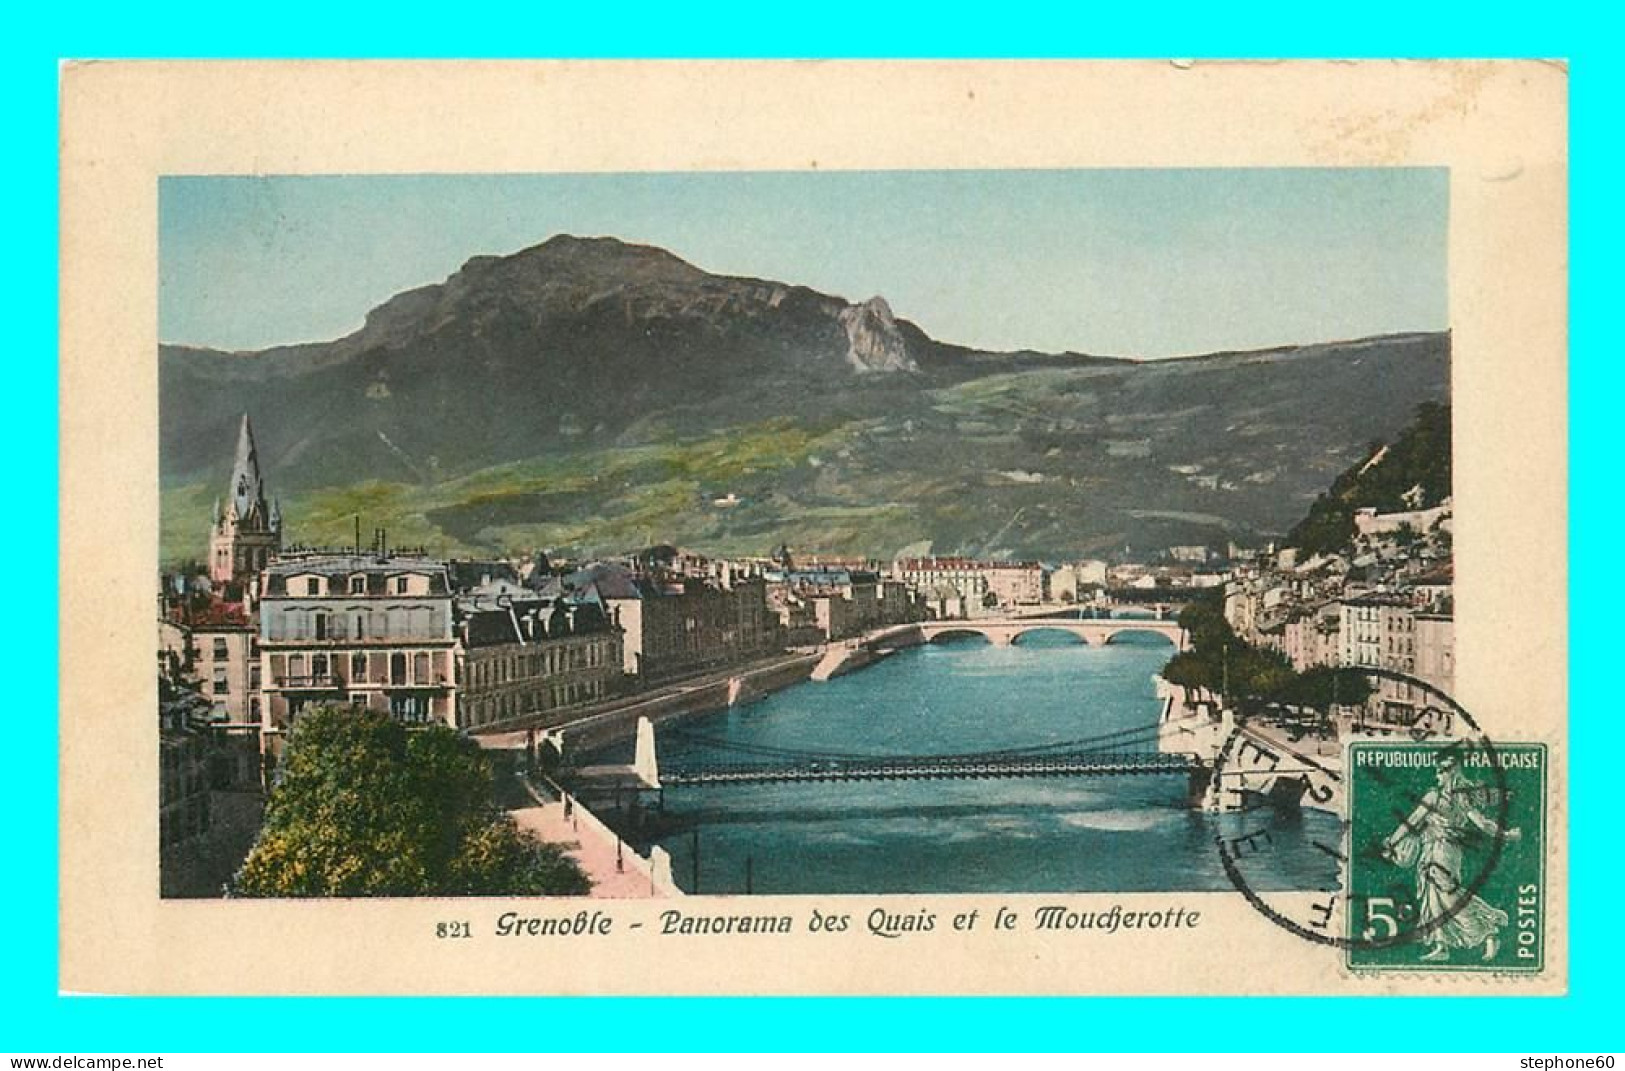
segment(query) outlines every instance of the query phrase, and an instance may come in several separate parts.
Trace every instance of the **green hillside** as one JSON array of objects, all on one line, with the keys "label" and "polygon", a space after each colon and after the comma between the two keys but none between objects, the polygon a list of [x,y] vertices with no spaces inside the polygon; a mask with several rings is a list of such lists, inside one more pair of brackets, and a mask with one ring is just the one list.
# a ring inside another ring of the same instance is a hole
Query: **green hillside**
[{"label": "green hillside", "polygon": [[[1335,551],[1346,546],[1355,535],[1354,512],[1361,507],[1374,507],[1380,512],[1394,512],[1412,508],[1430,508],[1451,495],[1451,407],[1445,404],[1425,403],[1418,406],[1413,420],[1391,443],[1372,443],[1363,457],[1337,477],[1289,534],[1286,542],[1308,555]],[[1408,503],[1405,497],[1420,488],[1420,496]]]}]

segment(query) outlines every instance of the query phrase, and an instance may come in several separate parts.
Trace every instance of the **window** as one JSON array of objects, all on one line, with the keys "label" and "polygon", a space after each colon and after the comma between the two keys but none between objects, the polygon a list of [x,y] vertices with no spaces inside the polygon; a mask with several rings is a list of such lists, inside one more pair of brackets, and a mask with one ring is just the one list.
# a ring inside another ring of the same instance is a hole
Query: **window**
[{"label": "window", "polygon": [[427,704],[423,698],[414,694],[392,696],[390,700],[390,711],[393,716],[403,721],[410,722],[419,722],[427,720],[428,716]]},{"label": "window", "polygon": [[409,578],[404,576],[394,578],[394,592],[397,594],[407,594],[409,590]]},{"label": "window", "polygon": [[318,678],[328,677],[329,673],[329,660],[327,655],[318,654],[313,656],[311,661],[312,671],[312,676]]},{"label": "window", "polygon": [[405,684],[407,676],[407,659],[405,654],[397,652],[390,655],[390,683],[397,685]]},{"label": "window", "polygon": [[213,693],[217,695],[230,693],[225,669],[222,667],[215,669],[213,677]]},{"label": "window", "polygon": [[350,594],[359,595],[364,595],[366,592],[366,580],[365,576],[355,576],[350,578],[349,587]]},{"label": "window", "polygon": [[351,667],[350,672],[351,680],[357,682],[365,681],[367,677],[367,661],[365,653],[356,653],[351,656]]},{"label": "window", "polygon": [[322,613],[316,613],[314,616],[314,623],[315,639],[319,641],[328,639],[328,625],[329,615]]},{"label": "window", "polygon": [[430,682],[429,655],[421,652],[414,655],[413,664],[413,677],[416,682],[421,684]]},{"label": "window", "polygon": [[306,580],[306,589],[305,594],[308,596],[316,596],[320,594],[320,579],[313,577]]},{"label": "window", "polygon": [[213,656],[216,661],[220,661],[228,658],[228,648],[226,639],[223,637],[216,637],[213,642]]}]

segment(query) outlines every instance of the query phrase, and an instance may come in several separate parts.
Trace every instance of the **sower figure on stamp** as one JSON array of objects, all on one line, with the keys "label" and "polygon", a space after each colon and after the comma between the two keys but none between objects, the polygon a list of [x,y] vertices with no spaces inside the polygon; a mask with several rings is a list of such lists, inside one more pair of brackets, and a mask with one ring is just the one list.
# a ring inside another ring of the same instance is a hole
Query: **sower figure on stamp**
[{"label": "sower figure on stamp", "polygon": [[1475,829],[1489,836],[1515,840],[1521,835],[1517,828],[1503,829],[1474,806],[1473,790],[1478,786],[1462,773],[1458,757],[1447,753],[1439,758],[1435,786],[1383,844],[1383,854],[1397,866],[1416,869],[1419,932],[1424,934],[1430,949],[1420,957],[1425,961],[1447,960],[1451,948],[1470,948],[1483,945],[1483,960],[1493,960],[1499,948],[1499,933],[1510,921],[1507,913],[1466,892],[1461,880],[1465,846]]}]

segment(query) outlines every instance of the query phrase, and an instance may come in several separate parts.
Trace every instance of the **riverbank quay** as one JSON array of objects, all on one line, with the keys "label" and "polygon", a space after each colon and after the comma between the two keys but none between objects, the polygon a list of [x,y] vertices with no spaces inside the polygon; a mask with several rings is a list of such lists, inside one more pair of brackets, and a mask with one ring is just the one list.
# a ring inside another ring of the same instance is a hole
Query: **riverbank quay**
[{"label": "riverbank quay", "polygon": [[1187,703],[1184,690],[1158,677],[1155,684],[1163,708],[1159,722],[1158,745],[1161,752],[1196,755],[1206,775],[1200,782],[1193,780],[1191,805],[1216,813],[1243,810],[1261,800],[1285,808],[1308,808],[1342,816],[1346,810],[1342,776],[1344,745],[1352,738],[1368,736],[1334,720],[1333,732],[1323,737],[1259,717],[1239,724],[1234,712],[1215,699]]},{"label": "riverbank quay", "polygon": [[525,751],[545,735],[572,751],[589,750],[630,739],[640,718],[646,717],[655,724],[718,711],[771,693],[807,679],[821,657],[821,652],[796,652],[661,685],[651,690],[582,708],[565,721],[551,721],[540,718],[510,720],[471,733],[480,746],[493,750]]},{"label": "riverbank quay", "polygon": [[917,624],[881,628],[827,647],[810,673],[811,681],[823,682],[868,667],[900,650],[923,644],[926,640]]},{"label": "riverbank quay", "polygon": [[515,775],[533,805],[508,810],[520,827],[546,841],[560,844],[592,881],[591,898],[613,899],[673,898],[685,895],[672,880],[669,857],[657,846],[646,857],[637,853],[587,807],[544,778],[540,785],[523,775]]}]

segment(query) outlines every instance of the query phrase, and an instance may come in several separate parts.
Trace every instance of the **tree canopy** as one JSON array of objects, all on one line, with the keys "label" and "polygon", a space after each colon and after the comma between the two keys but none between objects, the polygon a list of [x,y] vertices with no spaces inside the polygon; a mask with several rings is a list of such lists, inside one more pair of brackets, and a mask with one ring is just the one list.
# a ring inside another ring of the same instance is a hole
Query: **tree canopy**
[{"label": "tree canopy", "polygon": [[570,895],[590,891],[589,879],[563,850],[522,830],[492,801],[492,771],[476,745],[444,725],[411,730],[384,714],[351,707],[318,706],[297,718],[258,840],[236,877],[235,892],[247,896]]}]

